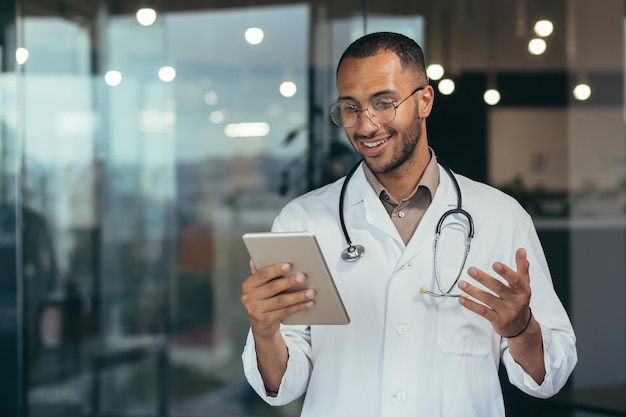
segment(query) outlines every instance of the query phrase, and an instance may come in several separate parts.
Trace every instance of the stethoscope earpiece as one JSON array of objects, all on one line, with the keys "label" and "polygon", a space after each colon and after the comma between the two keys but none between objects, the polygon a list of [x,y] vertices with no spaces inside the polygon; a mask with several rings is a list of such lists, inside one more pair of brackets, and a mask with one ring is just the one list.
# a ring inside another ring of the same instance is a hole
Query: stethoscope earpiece
[{"label": "stethoscope earpiece", "polygon": [[355,245],[351,244],[351,245],[342,251],[341,258],[345,261],[351,262],[357,260],[362,257],[365,251],[364,247],[361,245]]}]

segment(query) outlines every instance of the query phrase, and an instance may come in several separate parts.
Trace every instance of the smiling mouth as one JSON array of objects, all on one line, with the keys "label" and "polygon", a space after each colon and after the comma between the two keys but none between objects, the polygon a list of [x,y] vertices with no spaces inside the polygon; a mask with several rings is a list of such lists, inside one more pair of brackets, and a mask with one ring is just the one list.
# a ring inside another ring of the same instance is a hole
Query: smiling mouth
[{"label": "smiling mouth", "polygon": [[372,148],[379,146],[388,141],[388,139],[384,139],[374,142],[362,142],[362,143],[365,147]]}]

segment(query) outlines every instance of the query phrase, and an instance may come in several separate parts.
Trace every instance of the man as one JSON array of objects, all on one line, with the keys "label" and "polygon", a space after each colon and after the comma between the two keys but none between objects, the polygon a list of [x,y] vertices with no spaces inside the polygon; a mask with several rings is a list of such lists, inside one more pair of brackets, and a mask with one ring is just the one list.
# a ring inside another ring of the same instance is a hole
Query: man
[{"label": "man", "polygon": [[[411,39],[395,33],[373,33],[356,40],[343,54],[337,68],[338,103],[331,108],[332,121],[343,127],[352,145],[363,161],[346,187],[344,208],[347,230],[367,251],[357,262],[344,262],[339,255],[346,244],[339,221],[337,207],[343,179],[298,198],[287,205],[274,222],[273,231],[314,231],[352,320],[346,326],[284,326],[279,321],[290,314],[315,307],[315,290],[282,293],[307,278],[289,273],[290,266],[280,264],[257,270],[251,262],[252,275],[243,282],[241,299],[252,326],[243,355],[244,370],[250,384],[267,403],[281,406],[306,393],[302,413],[304,417],[359,416],[504,416],[504,406],[497,372],[501,360],[512,383],[528,394],[545,399],[562,389],[577,362],[574,332],[562,305],[554,291],[545,258],[530,216],[511,198],[495,189],[450,172],[438,163],[426,137],[426,120],[432,109],[435,91],[428,83],[422,49]],[[453,210],[445,219],[437,249],[434,244],[434,232],[444,213]],[[465,237],[474,234],[465,263],[463,252]]]}]

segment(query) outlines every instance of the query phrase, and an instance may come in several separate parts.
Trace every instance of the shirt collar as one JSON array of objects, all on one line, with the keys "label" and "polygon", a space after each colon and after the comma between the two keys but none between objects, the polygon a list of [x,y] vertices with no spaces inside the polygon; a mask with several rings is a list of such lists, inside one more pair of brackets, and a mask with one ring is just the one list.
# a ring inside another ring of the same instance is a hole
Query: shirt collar
[{"label": "shirt collar", "polygon": [[[429,163],[426,168],[416,187],[409,196],[401,201],[406,201],[412,199],[419,188],[424,187],[429,191],[431,199],[433,198],[439,183],[439,170],[436,157],[433,149],[429,147],[430,155],[431,155]],[[368,181],[378,196],[389,195],[387,191],[374,174],[364,162],[362,165],[364,173]]]}]

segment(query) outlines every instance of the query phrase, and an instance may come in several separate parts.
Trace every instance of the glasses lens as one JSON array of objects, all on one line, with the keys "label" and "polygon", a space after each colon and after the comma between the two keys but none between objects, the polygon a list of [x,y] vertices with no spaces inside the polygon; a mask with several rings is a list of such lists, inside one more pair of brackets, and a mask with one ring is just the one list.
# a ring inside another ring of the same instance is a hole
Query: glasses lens
[{"label": "glasses lens", "polygon": [[330,117],[333,122],[338,126],[343,127],[350,127],[354,125],[358,117],[357,112],[357,108],[353,105],[345,103],[335,103],[330,110]]},{"label": "glasses lens", "polygon": [[392,101],[386,100],[374,100],[369,103],[368,110],[369,115],[372,120],[377,123],[382,124],[386,124],[391,122],[395,117],[396,113],[396,109],[394,106]]}]

